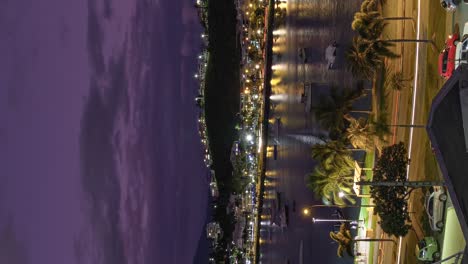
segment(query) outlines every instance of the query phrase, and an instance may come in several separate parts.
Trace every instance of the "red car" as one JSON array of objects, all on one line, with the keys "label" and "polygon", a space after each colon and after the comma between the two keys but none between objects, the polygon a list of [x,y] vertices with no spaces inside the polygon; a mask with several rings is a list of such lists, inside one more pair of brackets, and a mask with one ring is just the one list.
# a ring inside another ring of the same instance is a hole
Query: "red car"
[{"label": "red car", "polygon": [[441,52],[439,55],[438,68],[440,76],[441,76],[446,79],[450,78],[452,74],[455,67],[455,63],[456,45],[459,41],[459,35],[456,33],[452,34],[454,35],[449,35],[447,41],[446,39],[445,47]]}]

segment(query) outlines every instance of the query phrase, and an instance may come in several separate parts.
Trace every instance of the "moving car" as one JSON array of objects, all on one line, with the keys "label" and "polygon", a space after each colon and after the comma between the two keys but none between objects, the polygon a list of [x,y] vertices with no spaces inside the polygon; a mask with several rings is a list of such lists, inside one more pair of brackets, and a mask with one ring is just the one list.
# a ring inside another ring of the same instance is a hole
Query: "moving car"
[{"label": "moving car", "polygon": [[460,3],[460,0],[440,0],[440,3],[443,9],[444,8],[446,11],[451,12],[455,12],[459,3]]},{"label": "moving car", "polygon": [[432,262],[438,260],[441,256],[438,243],[436,239],[433,237],[425,237],[420,241],[419,241],[416,247],[416,254],[419,260],[421,261],[428,262]]},{"label": "moving car", "polygon": [[425,206],[426,210],[429,220],[431,229],[434,231],[442,231],[444,225],[444,221],[445,204],[447,199],[447,195],[443,187],[434,187],[434,191],[427,196]]},{"label": "moving car", "polygon": [[455,67],[455,63],[456,47],[459,41],[459,35],[456,33],[452,34],[454,35],[449,35],[445,44],[445,48],[440,52],[439,57],[438,65],[439,75],[446,79],[450,78],[452,74]]}]

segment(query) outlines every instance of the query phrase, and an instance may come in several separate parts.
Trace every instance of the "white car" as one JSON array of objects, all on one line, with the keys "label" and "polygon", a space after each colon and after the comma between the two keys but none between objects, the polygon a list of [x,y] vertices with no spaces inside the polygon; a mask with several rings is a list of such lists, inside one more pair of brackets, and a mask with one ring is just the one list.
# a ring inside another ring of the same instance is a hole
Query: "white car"
[{"label": "white car", "polygon": [[468,63],[468,21],[464,26],[463,33],[460,37],[460,41],[456,44],[455,63],[455,70],[460,64],[464,63]]},{"label": "white car", "polygon": [[445,204],[447,199],[447,195],[443,187],[434,187],[434,191],[427,196],[425,206],[426,212],[429,218],[430,226],[433,231],[442,231],[444,224],[444,220]]},{"label": "white car", "polygon": [[325,51],[325,58],[327,61],[327,68],[332,70],[336,59],[336,53],[337,45],[335,41],[333,44],[328,45]]},{"label": "white car", "polygon": [[460,3],[460,0],[440,0],[440,3],[443,9],[444,8],[446,11],[451,12],[455,12],[459,3]]}]

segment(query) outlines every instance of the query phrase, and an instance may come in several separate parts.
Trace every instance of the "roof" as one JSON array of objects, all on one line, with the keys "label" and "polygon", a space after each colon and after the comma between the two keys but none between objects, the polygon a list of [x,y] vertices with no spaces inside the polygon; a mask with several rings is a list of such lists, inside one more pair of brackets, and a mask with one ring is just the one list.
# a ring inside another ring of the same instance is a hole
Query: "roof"
[{"label": "roof", "polygon": [[[468,65],[462,64],[447,81],[433,100],[427,127],[428,134],[443,176],[448,191],[450,195],[464,234],[465,240],[468,241],[468,224],[467,220],[468,204],[468,193],[466,189],[468,185],[468,157],[463,126],[462,109],[460,99],[460,87],[468,88]],[[465,110],[468,118],[468,106]]]}]

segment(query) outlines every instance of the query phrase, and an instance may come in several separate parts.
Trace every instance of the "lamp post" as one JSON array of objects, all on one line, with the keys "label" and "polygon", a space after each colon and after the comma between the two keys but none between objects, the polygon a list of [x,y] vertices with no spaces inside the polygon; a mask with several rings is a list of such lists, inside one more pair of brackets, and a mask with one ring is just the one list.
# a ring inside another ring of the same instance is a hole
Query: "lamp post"
[{"label": "lamp post", "polygon": [[308,206],[303,209],[303,214],[307,216],[308,215],[312,212],[311,211],[310,209],[317,208],[352,208],[371,207],[375,207],[375,205],[310,205],[312,206]]},{"label": "lamp post", "polygon": [[367,195],[365,194],[360,195],[352,193],[346,193],[342,191],[341,190],[338,194],[339,197],[342,198],[346,196],[353,196],[360,197],[364,195]]},{"label": "lamp post", "polygon": [[344,222],[348,222],[352,223],[353,222],[357,222],[356,220],[344,219],[326,219],[316,218],[312,218],[313,223],[322,222],[337,222],[341,223]]}]

